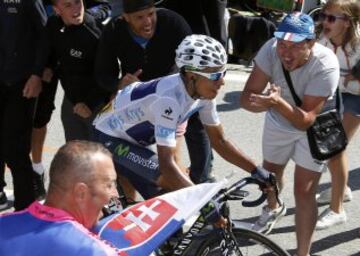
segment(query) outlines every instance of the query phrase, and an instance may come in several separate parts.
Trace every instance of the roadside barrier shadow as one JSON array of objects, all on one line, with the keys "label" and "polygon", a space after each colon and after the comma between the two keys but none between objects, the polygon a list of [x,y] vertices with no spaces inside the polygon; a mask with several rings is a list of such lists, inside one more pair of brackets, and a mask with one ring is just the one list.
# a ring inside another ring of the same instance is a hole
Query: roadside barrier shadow
[{"label": "roadside barrier shadow", "polygon": [[360,256],[360,252],[356,253],[349,255],[350,256]]},{"label": "roadside barrier shadow", "polygon": [[[353,191],[358,190],[360,190],[360,167],[349,171],[349,179],[348,183],[350,187]],[[360,256],[360,254],[358,255]]]},{"label": "roadside barrier shadow", "polygon": [[[352,170],[349,170],[348,184],[352,191],[360,190],[360,167]],[[319,184],[318,189],[318,193],[320,193],[322,191],[326,190],[326,189],[331,187],[331,182],[329,182],[325,183]],[[324,204],[319,204],[320,206]]]},{"label": "roadside barrier shadow", "polygon": [[[355,239],[359,239],[359,227],[355,228],[355,229],[338,233],[331,235],[313,242],[312,245],[312,253],[318,253],[325,250],[329,249],[338,245],[341,244],[348,242]],[[360,252],[350,255],[351,256],[360,256]]]},{"label": "roadside barrier shadow", "polygon": [[236,110],[241,108],[240,103],[240,98],[241,92],[239,91],[233,91],[225,94],[223,99],[225,102],[226,103],[218,104],[217,107],[217,111],[222,112],[231,111]]}]

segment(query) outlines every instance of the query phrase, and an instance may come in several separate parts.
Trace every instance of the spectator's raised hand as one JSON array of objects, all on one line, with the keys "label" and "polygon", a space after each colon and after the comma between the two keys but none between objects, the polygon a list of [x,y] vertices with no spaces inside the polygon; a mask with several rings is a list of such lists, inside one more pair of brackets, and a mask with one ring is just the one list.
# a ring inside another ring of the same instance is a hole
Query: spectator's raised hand
[{"label": "spectator's raised hand", "polygon": [[134,73],[133,74],[129,73],[128,73],[124,76],[123,76],[118,85],[118,89],[122,89],[128,85],[137,81],[141,81],[139,79],[139,77],[142,73],[143,72],[141,68]]}]

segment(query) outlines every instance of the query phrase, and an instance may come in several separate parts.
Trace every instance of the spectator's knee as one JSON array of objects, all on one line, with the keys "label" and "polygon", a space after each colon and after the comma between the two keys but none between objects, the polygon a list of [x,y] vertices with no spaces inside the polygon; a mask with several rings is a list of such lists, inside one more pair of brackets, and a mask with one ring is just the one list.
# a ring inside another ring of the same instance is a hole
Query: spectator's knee
[{"label": "spectator's knee", "polygon": [[315,193],[310,187],[305,185],[295,184],[294,190],[294,194],[296,202],[299,203],[306,203],[312,200],[315,200]]}]

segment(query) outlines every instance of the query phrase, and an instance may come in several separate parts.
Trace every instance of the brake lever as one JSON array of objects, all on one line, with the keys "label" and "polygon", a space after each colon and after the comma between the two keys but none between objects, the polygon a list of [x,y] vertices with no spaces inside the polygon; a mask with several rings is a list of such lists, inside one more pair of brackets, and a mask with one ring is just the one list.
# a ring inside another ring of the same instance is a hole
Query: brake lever
[{"label": "brake lever", "polygon": [[250,194],[248,191],[242,190],[234,190],[236,191],[232,191],[232,192],[227,194],[226,197],[227,200],[242,200]]}]

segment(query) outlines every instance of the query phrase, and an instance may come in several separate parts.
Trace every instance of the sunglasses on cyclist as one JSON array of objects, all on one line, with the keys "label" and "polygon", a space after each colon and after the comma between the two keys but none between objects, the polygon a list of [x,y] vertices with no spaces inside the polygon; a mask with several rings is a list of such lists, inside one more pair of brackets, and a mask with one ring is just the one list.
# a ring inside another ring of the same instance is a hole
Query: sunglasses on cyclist
[{"label": "sunglasses on cyclist", "polygon": [[223,70],[223,71],[211,73],[207,73],[199,71],[189,71],[191,72],[202,76],[212,81],[216,81],[220,80],[220,79],[225,77],[226,73],[226,69]]},{"label": "sunglasses on cyclist", "polygon": [[319,19],[319,21],[323,21],[327,20],[329,23],[333,23],[338,19],[346,20],[347,18],[346,16],[342,15],[328,15],[324,13],[320,13],[318,17]]}]

